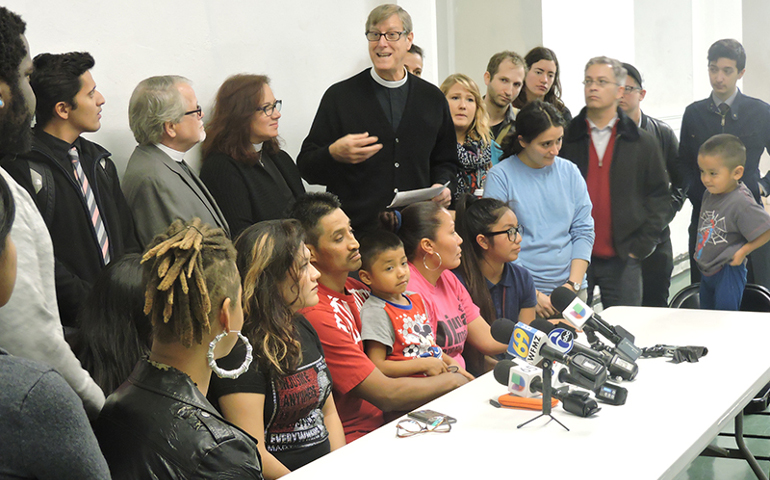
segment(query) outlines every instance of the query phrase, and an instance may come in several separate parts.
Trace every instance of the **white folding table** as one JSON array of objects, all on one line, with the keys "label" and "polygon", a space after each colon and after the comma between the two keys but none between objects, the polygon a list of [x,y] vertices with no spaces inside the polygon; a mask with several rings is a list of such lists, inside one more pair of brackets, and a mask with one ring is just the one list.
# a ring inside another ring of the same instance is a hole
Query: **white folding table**
[{"label": "white folding table", "polygon": [[691,462],[770,380],[770,314],[631,307],[613,307],[600,314],[610,323],[621,325],[636,336],[636,346],[649,347],[656,344],[706,346],[709,353],[697,363],[672,364],[667,358],[638,359],[639,373],[635,381],[621,383],[629,390],[627,402],[622,406],[603,405],[601,411],[592,418],[582,418],[569,414],[557,406],[552,414],[570,428],[570,432],[544,417],[518,430],[516,426],[537,415],[535,411],[493,408],[488,400],[508,392],[489,373],[424,406],[458,419],[449,434],[429,433],[407,438],[396,438],[395,421],[291,474],[288,478],[383,479],[525,478],[626,479],[671,479]]}]

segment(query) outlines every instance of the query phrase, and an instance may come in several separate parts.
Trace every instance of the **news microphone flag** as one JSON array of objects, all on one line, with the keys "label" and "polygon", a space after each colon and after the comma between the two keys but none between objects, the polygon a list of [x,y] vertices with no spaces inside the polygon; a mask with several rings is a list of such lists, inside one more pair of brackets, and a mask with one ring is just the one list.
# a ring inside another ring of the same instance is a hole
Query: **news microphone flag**
[{"label": "news microphone flag", "polygon": [[510,393],[517,396],[528,398],[540,396],[539,390],[533,388],[534,383],[542,384],[540,369],[530,365],[512,365],[509,371],[508,388]]},{"label": "news microphone flag", "polygon": [[595,312],[577,297],[575,297],[571,303],[562,311],[562,315],[574,325],[580,329]]},{"label": "news microphone flag", "polygon": [[539,352],[541,345],[544,341],[545,334],[542,332],[522,322],[518,322],[514,328],[507,351],[511,355],[524,359],[528,364],[536,364],[541,358]]}]

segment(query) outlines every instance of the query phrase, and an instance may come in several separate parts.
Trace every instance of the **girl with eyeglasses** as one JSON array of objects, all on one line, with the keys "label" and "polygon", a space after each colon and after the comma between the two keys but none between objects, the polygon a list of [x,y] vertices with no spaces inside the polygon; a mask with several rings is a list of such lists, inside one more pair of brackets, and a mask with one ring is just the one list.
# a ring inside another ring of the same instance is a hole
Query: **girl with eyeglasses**
[{"label": "girl with eyeglasses", "polygon": [[458,233],[463,240],[462,246],[463,259],[459,268],[453,271],[467,288],[475,304],[480,308],[482,316],[490,322],[498,318],[505,318],[529,324],[535,317],[536,296],[534,282],[529,272],[519,265],[512,263],[520,256],[523,228],[515,214],[505,202],[491,198],[478,199],[469,195],[462,196],[456,206],[456,225]]},{"label": "girl with eyeglasses", "polygon": [[269,78],[263,75],[240,74],[229,77],[219,88],[210,120],[206,126],[206,138],[202,144],[202,165],[200,177],[214,198],[228,223],[233,239],[246,228],[260,221],[285,218],[295,199],[305,191],[298,168],[287,152],[280,148],[278,128],[282,104],[281,100],[276,100],[269,84]]},{"label": "girl with eyeglasses", "polygon": [[517,115],[515,128],[505,139],[503,145],[503,160],[489,171],[484,196],[501,200],[517,212],[518,220],[527,227],[522,232],[523,240],[517,263],[527,269],[534,278],[537,299],[536,314],[542,318],[558,317],[560,313],[551,305],[550,294],[555,288],[564,285],[585,299],[585,275],[594,243],[594,223],[591,214],[592,206],[585,182],[578,169],[572,162],[558,157],[566,123],[558,109],[552,104],[536,100],[527,104]]}]

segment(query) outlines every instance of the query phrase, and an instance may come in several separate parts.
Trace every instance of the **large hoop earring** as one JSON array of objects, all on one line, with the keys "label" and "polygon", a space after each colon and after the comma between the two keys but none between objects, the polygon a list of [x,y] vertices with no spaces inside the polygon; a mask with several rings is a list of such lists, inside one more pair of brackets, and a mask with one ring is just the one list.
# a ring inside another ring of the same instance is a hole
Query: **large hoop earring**
[{"label": "large hoop earring", "polygon": [[[427,254],[423,257],[422,261],[425,269],[432,272],[438,270],[442,265],[442,259],[439,253],[437,252],[433,252],[433,254]],[[432,255],[434,254],[439,257],[439,262],[437,266],[434,268],[429,268],[426,263],[426,259],[428,255]]]},{"label": "large hoop earring", "polygon": [[[234,331],[230,332],[223,332],[216,336],[209,344],[209,348],[207,353],[208,363],[212,371],[220,378],[228,378],[233,379],[237,378],[242,374],[247,371],[253,360],[253,348],[246,337],[239,331]],[[246,355],[243,363],[237,369],[231,370],[225,370],[218,366],[214,354],[214,350],[217,343],[228,335],[230,333],[236,333],[246,346]]]}]

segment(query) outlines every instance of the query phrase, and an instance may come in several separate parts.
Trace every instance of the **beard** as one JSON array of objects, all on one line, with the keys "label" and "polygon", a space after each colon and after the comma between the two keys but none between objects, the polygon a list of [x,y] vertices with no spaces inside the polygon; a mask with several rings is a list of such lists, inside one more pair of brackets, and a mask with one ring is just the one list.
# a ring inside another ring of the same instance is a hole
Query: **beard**
[{"label": "beard", "polygon": [[27,111],[27,107],[24,101],[22,92],[16,87],[12,87],[12,92],[10,104],[6,103],[7,111],[0,113],[0,151],[4,154],[18,154],[28,152],[31,148],[32,140],[33,136],[31,126],[33,115]]}]

